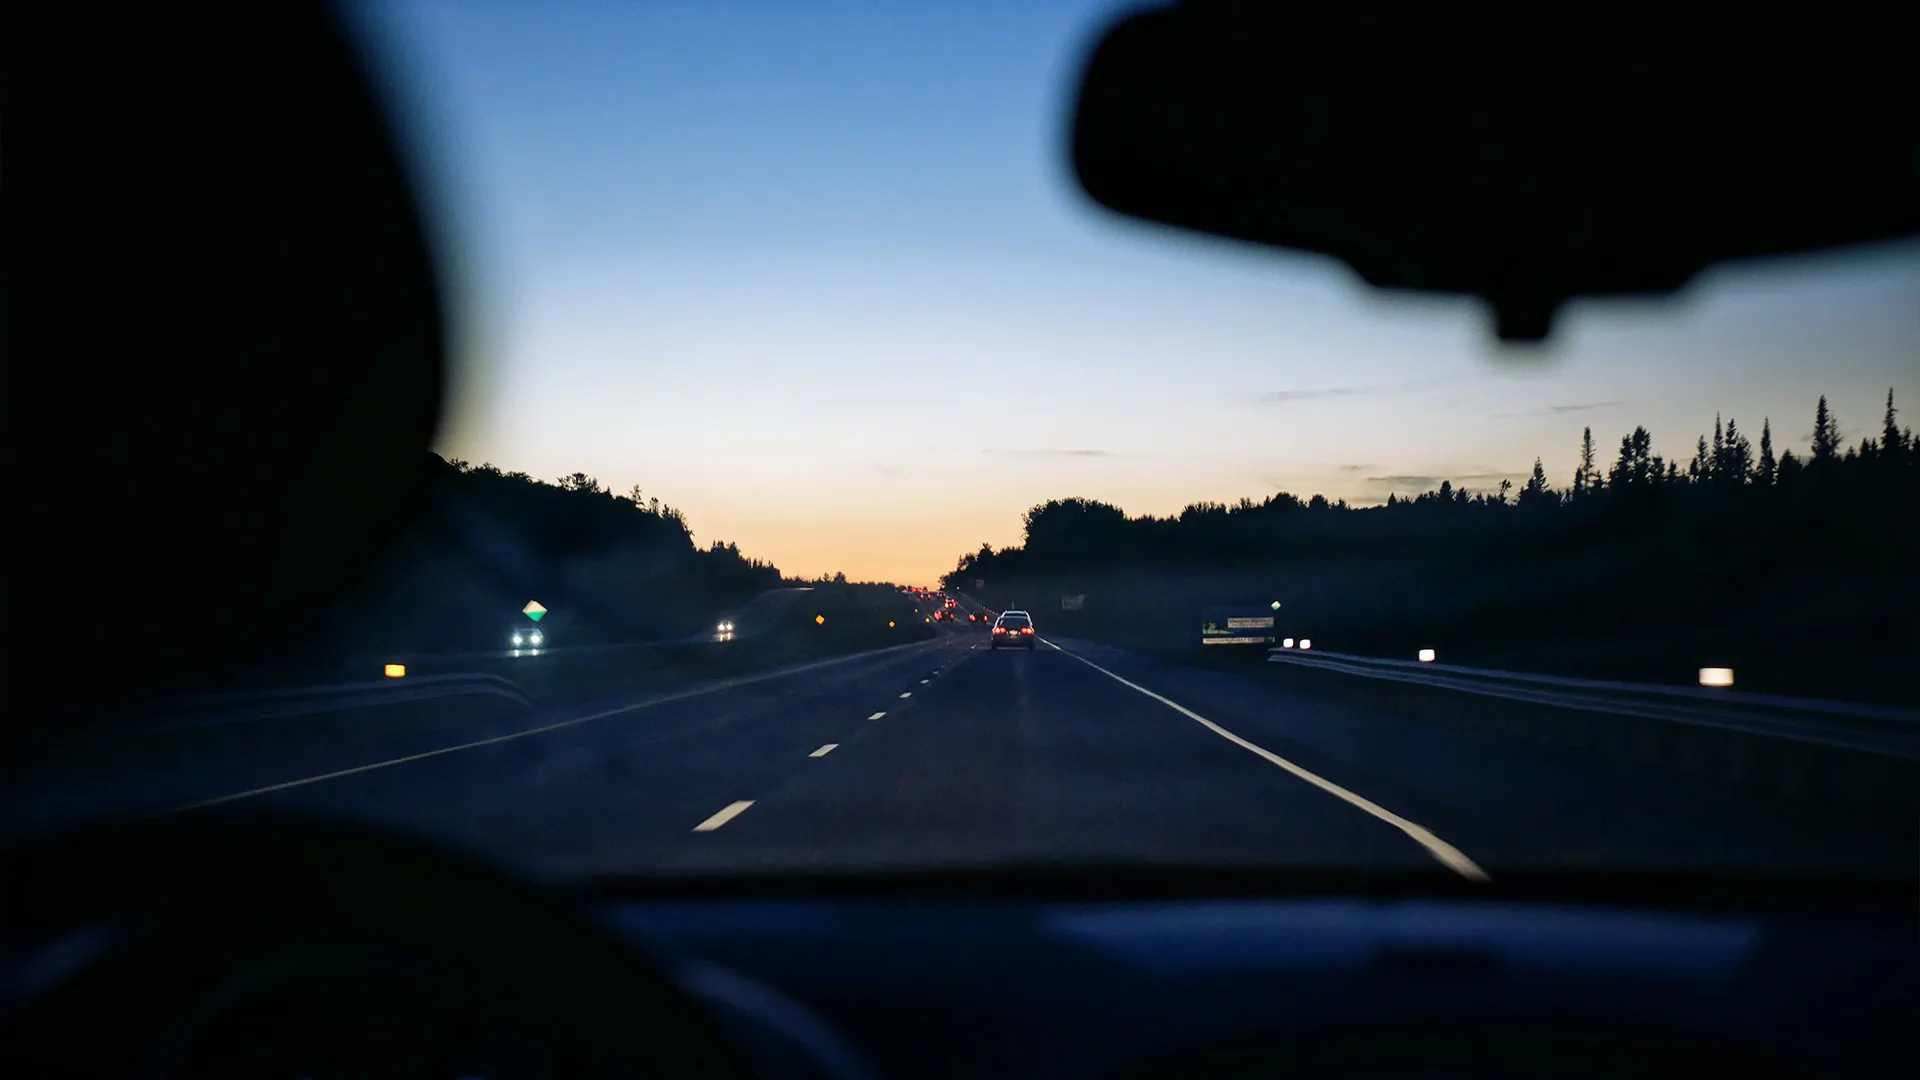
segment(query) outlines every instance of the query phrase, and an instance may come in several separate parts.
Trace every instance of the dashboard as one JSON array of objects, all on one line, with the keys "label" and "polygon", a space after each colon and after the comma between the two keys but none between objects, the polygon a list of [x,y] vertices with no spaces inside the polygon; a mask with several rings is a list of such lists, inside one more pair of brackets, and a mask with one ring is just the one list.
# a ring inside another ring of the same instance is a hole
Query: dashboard
[{"label": "dashboard", "polygon": [[1653,887],[1576,901],[1514,886],[1263,890],[1201,875],[1026,874],[821,882],[636,882],[557,892],[382,834],[324,833],[280,823],[236,829],[174,828],[45,847],[5,867],[3,1072],[17,1076],[674,1076],[784,1078],[1053,1077],[1661,1076],[1732,1070],[1751,1077],[1909,1075],[1911,1019],[1920,1014],[1920,945],[1909,889],[1724,890],[1710,902],[1648,903]]},{"label": "dashboard", "polygon": [[[608,924],[656,955],[676,957],[708,1001],[774,1028],[790,1025],[788,1075],[966,1077],[1243,1076],[1281,1067],[1293,1075],[1681,1075],[1735,1068],[1747,1076],[1870,1075],[1915,1063],[1897,1034],[1913,1016],[1919,966],[1911,920],[1841,926],[1813,918],[1718,915],[1492,901],[1394,901],[1276,898],[1132,902],[738,901],[619,905],[603,912]],[[814,1073],[801,1072],[802,1055],[823,1063]]]}]

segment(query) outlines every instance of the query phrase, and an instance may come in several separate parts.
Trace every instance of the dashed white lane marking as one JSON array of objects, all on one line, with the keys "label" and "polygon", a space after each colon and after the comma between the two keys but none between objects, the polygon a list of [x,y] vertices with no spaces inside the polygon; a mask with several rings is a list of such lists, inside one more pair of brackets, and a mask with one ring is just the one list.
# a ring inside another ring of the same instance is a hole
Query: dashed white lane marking
[{"label": "dashed white lane marking", "polygon": [[698,832],[704,832],[716,830],[727,823],[753,805],[753,800],[739,800],[730,804],[696,826],[693,831]]},{"label": "dashed white lane marking", "polygon": [[876,720],[882,718],[887,714],[883,711],[876,711],[867,718],[870,720]]},{"label": "dashed white lane marking", "polygon": [[899,699],[906,699],[912,696],[912,692],[906,692],[899,695]]},{"label": "dashed white lane marking", "polygon": [[1230,742],[1256,755],[1300,779],[1398,829],[1428,851],[1435,859],[1469,880],[1488,881],[1488,875],[1463,853],[1422,826],[1391,812],[1367,799],[1245,739],[1178,703],[1050,642],[1046,644],[1118,682],[1176,711]]},{"label": "dashed white lane marking", "polygon": [[921,685],[926,685],[930,683],[930,679],[923,679],[919,681]]},{"label": "dashed white lane marking", "polygon": [[827,743],[809,754],[810,757],[815,758],[823,757],[835,749],[840,744],[834,743]]},{"label": "dashed white lane marking", "polygon": [[178,806],[151,814],[147,818],[164,817],[422,760],[514,740],[587,723],[652,707],[811,671],[863,658],[871,658],[898,650],[920,647],[921,643],[909,643],[800,665],[726,680],[719,683],[666,694],[584,716],[542,725],[524,730],[246,790]]}]

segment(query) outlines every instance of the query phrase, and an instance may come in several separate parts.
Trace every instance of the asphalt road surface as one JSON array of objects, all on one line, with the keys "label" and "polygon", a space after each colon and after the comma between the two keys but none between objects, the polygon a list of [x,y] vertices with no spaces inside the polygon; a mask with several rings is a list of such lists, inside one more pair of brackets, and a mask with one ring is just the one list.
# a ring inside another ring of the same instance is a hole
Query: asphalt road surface
[{"label": "asphalt road surface", "polygon": [[1081,641],[1045,639],[1038,650],[988,651],[986,630],[961,622],[934,640],[702,688],[546,707],[523,725],[432,745],[364,745],[216,790],[207,785],[170,811],[205,802],[295,806],[361,817],[442,838],[538,876],[705,870],[941,868],[1052,860],[1429,869],[1472,877],[1521,868],[1884,870],[1911,866],[1920,828],[1911,817],[1823,808],[1726,785],[1426,721],[1419,713],[1342,700],[1338,687],[1307,694],[1252,675],[1189,669]]}]

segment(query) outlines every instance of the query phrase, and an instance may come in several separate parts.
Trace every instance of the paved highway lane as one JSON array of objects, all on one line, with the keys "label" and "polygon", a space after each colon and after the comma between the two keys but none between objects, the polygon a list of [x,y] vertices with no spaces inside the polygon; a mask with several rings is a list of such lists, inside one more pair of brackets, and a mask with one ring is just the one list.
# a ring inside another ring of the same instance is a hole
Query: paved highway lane
[{"label": "paved highway lane", "polygon": [[1911,853],[1913,823],[1822,812],[1714,784],[1680,780],[1567,749],[1552,750],[1281,691],[1250,676],[1184,669],[1079,641],[1034,652],[985,650],[985,633],[959,628],[930,643],[694,695],[536,733],[281,790],[260,797],[419,827],[555,876],[649,867],[678,868],[943,865],[1056,858],[1364,866],[1444,866],[1468,876],[1505,866],[1874,866]]},{"label": "paved highway lane", "polygon": [[677,867],[778,866],[895,866],[927,861],[967,864],[1054,858],[1412,867],[1434,866],[1430,853],[1398,828],[1221,737],[1166,706],[1053,649],[990,652],[983,647],[965,652],[948,672],[878,723],[860,730],[813,767],[791,770],[736,821],[669,854]]},{"label": "paved highway lane", "polygon": [[[1062,640],[1073,654],[1169,696],[1308,770],[1342,781],[1462,847],[1487,869],[1621,867],[1680,870],[1911,871],[1920,842],[1920,814],[1853,809],[1734,785],[1710,772],[1663,769],[1569,745],[1545,746],[1493,728],[1474,730],[1407,706],[1387,707],[1357,700],[1368,681],[1331,676],[1315,680],[1312,692],[1285,688],[1268,678],[1184,667],[1092,643]],[[1567,710],[1516,706],[1512,711],[1583,723],[1605,723],[1607,718]],[[1487,699],[1433,690],[1476,707]]]},{"label": "paved highway lane", "polygon": [[1920,838],[1915,817],[1819,808],[1702,778],[1648,770],[1569,747],[1549,748],[1343,697],[1338,678],[1308,694],[1254,675],[1189,669],[1085,642],[1060,641],[1065,650],[988,652],[985,631],[963,624],[930,641],[721,686],[547,710],[528,727],[388,758],[375,755],[280,779],[274,791],[202,793],[351,814],[437,835],[542,875],[704,869],[949,866],[1050,859],[1427,868],[1466,875],[1555,866],[1714,869],[1907,869]]}]

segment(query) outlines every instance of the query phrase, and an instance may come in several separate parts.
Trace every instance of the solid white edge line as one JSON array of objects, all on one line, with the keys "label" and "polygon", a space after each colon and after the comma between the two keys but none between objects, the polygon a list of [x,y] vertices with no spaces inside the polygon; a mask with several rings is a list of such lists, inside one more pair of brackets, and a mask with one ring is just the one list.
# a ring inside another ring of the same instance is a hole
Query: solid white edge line
[{"label": "solid white edge line", "polygon": [[863,657],[872,657],[892,651],[922,647],[923,641],[813,662],[794,667],[729,679],[721,683],[663,695],[585,716],[556,722],[502,735],[228,794],[144,815],[143,820],[169,816],[226,803],[467,750],[505,742],[661,705],[791,675],[800,674]]},{"label": "solid white edge line", "polygon": [[822,746],[809,754],[809,757],[816,758],[823,757],[838,747],[839,743],[829,743]]},{"label": "solid white edge line", "polygon": [[724,825],[753,805],[753,800],[738,800],[725,807],[694,827],[693,832],[707,832],[715,830]]},{"label": "solid white edge line", "polygon": [[1168,707],[1194,721],[1226,740],[1256,755],[1296,777],[1394,827],[1423,847],[1439,862],[1470,880],[1489,881],[1488,875],[1466,855],[1425,828],[1386,809],[1360,795],[1315,774],[1278,755],[1243,738],[1214,722],[1168,698],[1129,680],[1048,640],[1051,647],[1120,683]]}]

